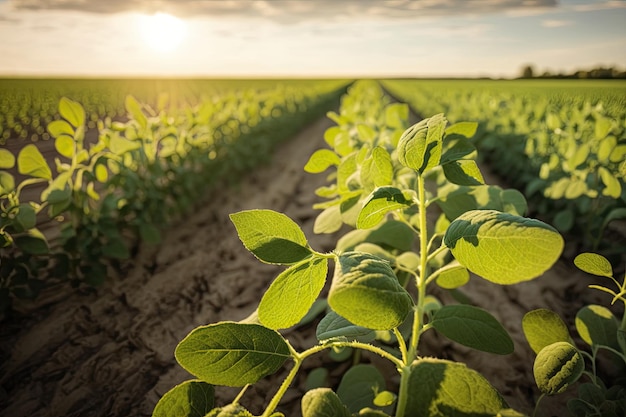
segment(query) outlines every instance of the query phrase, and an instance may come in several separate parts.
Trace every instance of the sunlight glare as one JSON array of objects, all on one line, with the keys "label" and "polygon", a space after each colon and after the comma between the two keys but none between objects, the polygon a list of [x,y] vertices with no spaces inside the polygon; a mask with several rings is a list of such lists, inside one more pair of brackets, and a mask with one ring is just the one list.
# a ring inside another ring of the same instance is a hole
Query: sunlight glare
[{"label": "sunlight glare", "polygon": [[150,16],[146,15],[140,16],[139,27],[142,37],[149,47],[158,52],[169,52],[175,50],[186,36],[187,28],[184,21],[169,14],[159,12]]}]

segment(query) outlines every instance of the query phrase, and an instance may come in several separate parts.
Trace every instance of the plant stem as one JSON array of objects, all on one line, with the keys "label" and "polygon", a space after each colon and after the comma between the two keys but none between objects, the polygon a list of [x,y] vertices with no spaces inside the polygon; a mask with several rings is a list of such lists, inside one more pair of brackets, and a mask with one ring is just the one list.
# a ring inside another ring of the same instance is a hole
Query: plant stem
[{"label": "plant stem", "polygon": [[294,365],[274,396],[261,416],[262,417],[269,417],[271,416],[294,379],[301,365],[304,358],[293,349],[289,343],[286,343],[291,351],[291,354],[294,360]]},{"label": "plant stem", "polygon": [[411,372],[411,365],[417,356],[419,340],[424,327],[423,319],[424,315],[424,305],[428,275],[427,267],[429,258],[428,253],[428,232],[427,227],[425,185],[424,179],[419,173],[417,179],[419,216],[420,256],[420,273],[416,280],[417,292],[417,304],[414,309],[414,319],[411,338],[408,353],[404,359],[404,366],[400,368],[401,376],[396,417],[404,417],[409,394],[408,389],[409,379]]}]

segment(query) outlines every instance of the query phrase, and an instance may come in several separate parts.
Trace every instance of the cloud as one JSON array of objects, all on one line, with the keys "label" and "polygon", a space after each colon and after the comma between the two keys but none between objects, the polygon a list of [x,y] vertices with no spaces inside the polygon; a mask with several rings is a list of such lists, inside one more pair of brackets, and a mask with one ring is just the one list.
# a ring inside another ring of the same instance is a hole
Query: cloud
[{"label": "cloud", "polygon": [[579,12],[586,12],[604,10],[618,9],[622,8],[626,8],[626,1],[622,0],[612,0],[610,1],[603,1],[595,3],[586,4],[582,4],[573,6],[573,10]]},{"label": "cloud", "polygon": [[538,9],[553,8],[557,7],[557,0],[367,0],[318,0],[314,1],[304,0],[230,0],[210,1],[188,0],[40,0],[8,0],[15,9],[32,10],[69,10],[105,14],[135,11],[147,13],[161,11],[183,16],[248,17],[265,18],[285,23],[295,23],[306,20],[318,19],[349,19],[353,17],[378,19],[383,18],[416,18],[428,16],[470,15],[516,11],[533,11]]},{"label": "cloud", "polygon": [[541,23],[542,26],[548,28],[557,28],[567,26],[574,24],[574,22],[573,21],[565,20],[561,20],[552,19],[548,20],[543,20]]}]

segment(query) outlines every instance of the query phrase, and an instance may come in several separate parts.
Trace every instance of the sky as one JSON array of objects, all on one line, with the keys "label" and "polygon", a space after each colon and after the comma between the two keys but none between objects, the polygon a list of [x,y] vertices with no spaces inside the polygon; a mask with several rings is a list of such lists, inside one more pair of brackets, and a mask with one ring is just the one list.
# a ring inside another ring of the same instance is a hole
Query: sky
[{"label": "sky", "polygon": [[63,76],[108,77],[132,76],[235,77],[468,77],[514,77],[521,74],[523,66],[532,64],[536,71],[566,72],[603,66],[626,69],[626,0],[293,0],[0,0],[0,76]]}]

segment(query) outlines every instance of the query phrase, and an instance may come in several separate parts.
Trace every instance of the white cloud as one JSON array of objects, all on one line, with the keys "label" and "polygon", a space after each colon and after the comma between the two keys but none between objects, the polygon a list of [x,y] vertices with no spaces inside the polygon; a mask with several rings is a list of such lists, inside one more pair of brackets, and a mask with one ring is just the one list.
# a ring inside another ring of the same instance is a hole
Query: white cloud
[{"label": "white cloud", "polygon": [[541,23],[542,26],[548,28],[556,28],[573,25],[575,23],[572,21],[566,20],[548,19],[550,20],[543,20]]},{"label": "white cloud", "polygon": [[611,1],[607,1],[595,3],[587,4],[576,5],[572,7],[573,10],[579,12],[586,12],[602,10],[618,9],[622,9],[626,8],[626,1],[622,0],[613,0]]},{"label": "white cloud", "polygon": [[352,17],[380,19],[381,18],[420,18],[426,16],[439,16],[472,15],[510,11],[532,12],[533,10],[557,7],[557,0],[381,0],[260,0],[226,0],[212,1],[190,0],[106,0],[96,1],[74,0],[7,0],[14,8],[30,10],[73,10],[94,13],[116,13],[129,11],[146,12],[167,12],[181,16],[195,16],[204,15],[209,16],[262,17],[286,23],[296,23],[303,20],[320,19],[348,19]]}]

